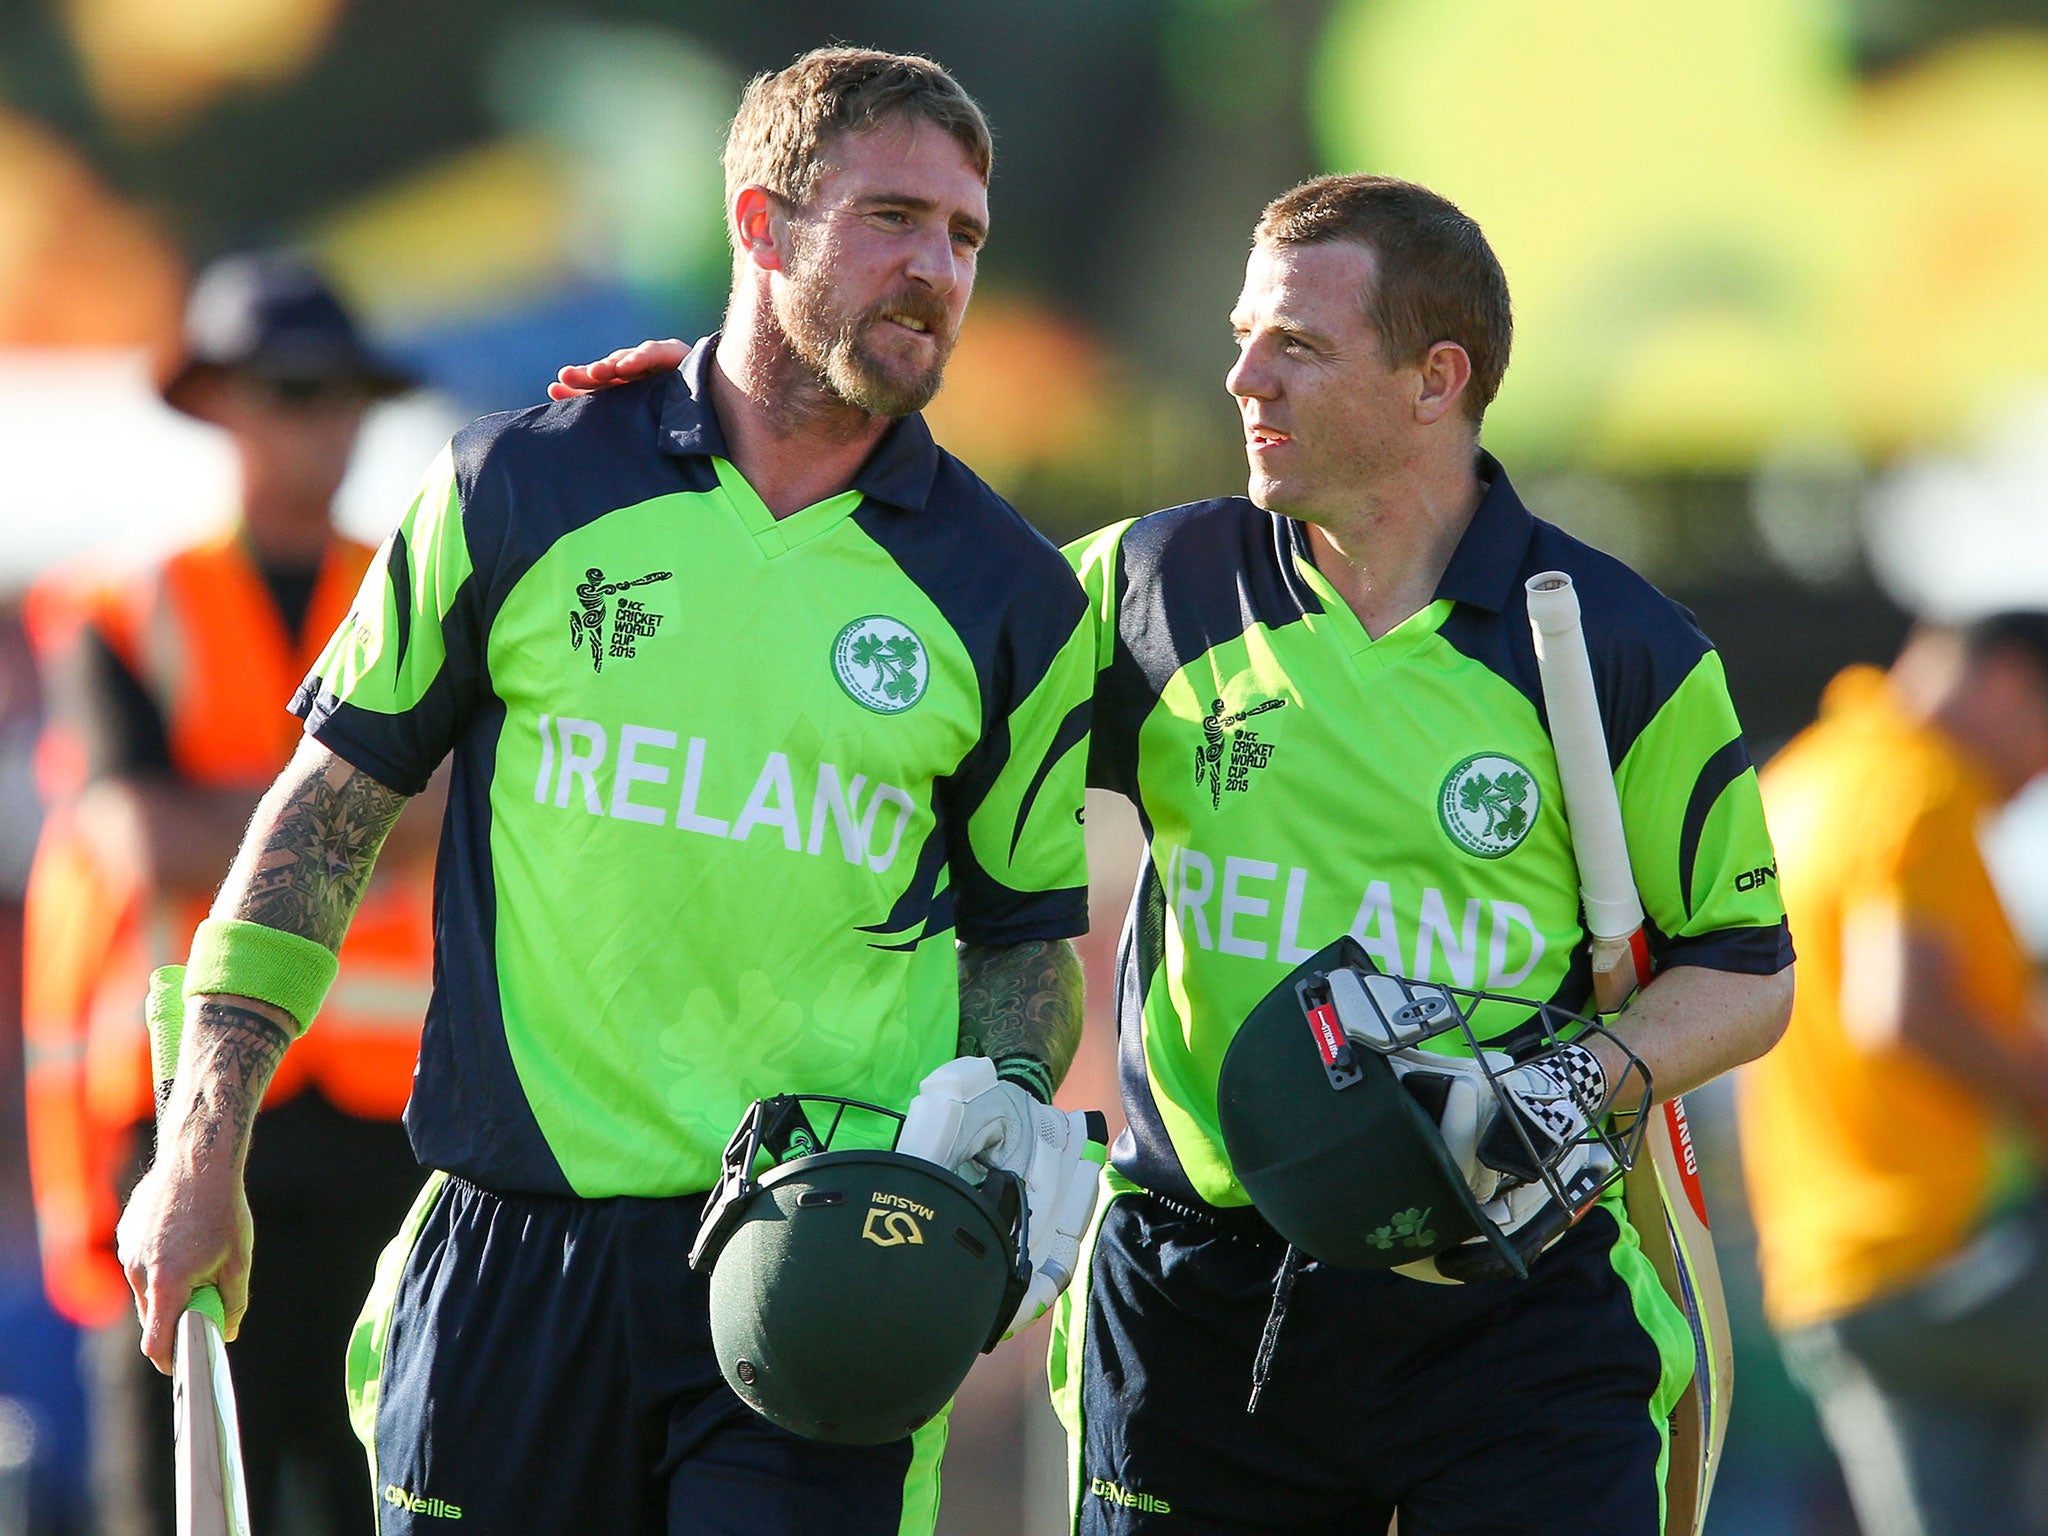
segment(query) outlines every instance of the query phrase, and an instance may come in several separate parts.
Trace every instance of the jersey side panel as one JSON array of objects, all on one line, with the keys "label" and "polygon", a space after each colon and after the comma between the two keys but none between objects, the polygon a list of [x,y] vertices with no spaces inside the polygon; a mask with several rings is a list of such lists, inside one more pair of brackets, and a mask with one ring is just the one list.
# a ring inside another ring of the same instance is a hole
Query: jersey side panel
[{"label": "jersey side panel", "polygon": [[1086,603],[1080,587],[1056,550],[957,460],[941,451],[929,505],[914,514],[869,501],[853,519],[941,614],[971,660],[982,706],[979,736],[941,783],[938,797],[956,926],[962,940],[983,945],[1075,936],[1086,931],[1086,850],[1080,818],[1092,689]]}]

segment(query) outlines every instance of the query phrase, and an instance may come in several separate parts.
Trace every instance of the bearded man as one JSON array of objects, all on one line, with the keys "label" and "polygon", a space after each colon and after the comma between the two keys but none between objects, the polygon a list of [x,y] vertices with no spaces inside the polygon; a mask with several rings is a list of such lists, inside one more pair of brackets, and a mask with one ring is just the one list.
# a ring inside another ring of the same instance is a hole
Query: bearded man
[{"label": "bearded man", "polygon": [[474,423],[444,453],[295,701],[307,738],[258,811],[190,962],[184,1047],[156,1161],[123,1220],[122,1251],[152,1360],[169,1367],[175,1319],[195,1284],[219,1283],[232,1332],[248,1300],[249,1229],[240,1176],[254,1102],[315,1001],[321,958],[339,945],[385,832],[445,755],[455,759],[438,874],[435,983],[407,1125],[429,1180],[384,1261],[349,1354],[350,1386],[386,1534],[454,1518],[489,1532],[832,1533],[885,1536],[934,1528],[945,1417],[880,1447],[805,1441],[750,1412],[719,1377],[704,1280],[687,1262],[728,1135],[753,1100],[794,1092],[906,1105],[925,1076],[960,1054],[993,1059],[986,1114],[1030,1132],[1079,1040],[1082,984],[1068,940],[1087,928],[1082,775],[1092,661],[1081,590],[1057,551],[931,437],[917,413],[935,392],[966,308],[988,222],[989,132],[975,103],[929,59],[831,48],[751,83],[724,156],[735,279],[725,327],[659,379]]}]

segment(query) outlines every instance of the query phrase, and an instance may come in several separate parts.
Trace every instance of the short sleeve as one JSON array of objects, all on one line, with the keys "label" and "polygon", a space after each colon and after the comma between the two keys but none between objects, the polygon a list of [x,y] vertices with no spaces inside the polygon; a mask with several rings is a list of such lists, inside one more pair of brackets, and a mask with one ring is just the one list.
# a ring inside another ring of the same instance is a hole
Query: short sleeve
[{"label": "short sleeve", "polygon": [[455,742],[478,700],[489,692],[477,615],[476,584],[451,453],[445,449],[429,469],[413,502],[374,560],[354,603],[291,702],[308,735],[390,788],[405,794],[419,793]]},{"label": "short sleeve", "polygon": [[[1114,667],[1119,626],[1119,571],[1121,543],[1133,520],[1125,520],[1070,543],[1061,549],[1080,582],[1087,603],[1084,618],[1092,673],[1099,678]],[[1128,709],[1112,707],[1122,699],[1116,690],[1103,688],[1098,682],[1091,749],[1087,766],[1087,784],[1136,797],[1135,775],[1117,770],[1116,764],[1134,765],[1135,754],[1126,743],[1134,743],[1137,724]]]},{"label": "short sleeve", "polygon": [[1766,825],[1757,780],[1728,691],[1720,657],[1707,650],[1638,735],[1616,773],[1629,852],[1647,915],[1657,930],[1659,964],[1692,964],[1751,974],[1773,974],[1792,961],[1792,948],[1777,883],[1776,858]]},{"label": "short sleeve", "polygon": [[[1084,815],[1086,748],[1094,674],[1091,627],[1076,617],[1071,581],[1058,570],[1061,603],[1018,605],[1033,616],[1019,622],[1037,633],[1012,635],[1005,641],[1007,696],[995,702],[984,737],[954,777],[949,799],[949,853],[958,935],[965,942],[994,945],[1079,936],[1087,931],[1087,870]],[[1056,628],[1044,627],[1056,611]]]}]

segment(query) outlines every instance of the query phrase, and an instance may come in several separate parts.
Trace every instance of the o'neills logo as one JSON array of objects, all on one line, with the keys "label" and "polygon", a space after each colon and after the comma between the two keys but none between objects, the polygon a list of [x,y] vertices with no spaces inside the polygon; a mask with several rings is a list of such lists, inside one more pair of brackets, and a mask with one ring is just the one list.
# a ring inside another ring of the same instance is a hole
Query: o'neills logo
[{"label": "o'neills logo", "polygon": [[386,1503],[413,1514],[455,1520],[463,1518],[463,1509],[438,1498],[414,1494],[393,1484],[385,1486],[383,1496]]},{"label": "o'neills logo", "polygon": [[1148,1513],[1163,1515],[1171,1513],[1171,1507],[1168,1502],[1149,1493],[1130,1489],[1104,1478],[1097,1477],[1092,1479],[1090,1486],[1091,1495],[1116,1505]]}]

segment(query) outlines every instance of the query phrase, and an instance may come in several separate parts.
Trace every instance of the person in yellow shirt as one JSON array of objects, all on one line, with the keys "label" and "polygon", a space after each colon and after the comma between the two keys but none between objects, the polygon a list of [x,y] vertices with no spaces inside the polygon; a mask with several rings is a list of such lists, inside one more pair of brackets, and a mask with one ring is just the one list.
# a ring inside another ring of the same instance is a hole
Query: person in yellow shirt
[{"label": "person in yellow shirt", "polygon": [[1958,629],[1919,627],[1889,671],[1853,666],[1829,684],[1818,719],[1765,768],[1762,786],[1784,904],[1802,953],[1799,992],[1783,1042],[1739,1080],[1739,1126],[1768,1316],[1795,1376],[1814,1396],[1866,1536],[1991,1536],[2029,1531],[2026,1465],[2048,1422],[2048,1035],[2031,1002],[2032,968],[1995,892],[1978,844],[1985,820],[2048,766],[2048,612],[2003,612]]}]

